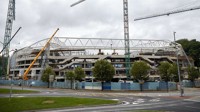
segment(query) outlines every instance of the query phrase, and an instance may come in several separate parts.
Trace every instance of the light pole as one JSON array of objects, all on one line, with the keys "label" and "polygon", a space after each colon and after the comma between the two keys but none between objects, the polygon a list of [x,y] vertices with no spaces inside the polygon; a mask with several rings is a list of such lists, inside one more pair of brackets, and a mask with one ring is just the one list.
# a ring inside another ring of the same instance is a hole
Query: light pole
[{"label": "light pole", "polygon": [[181,78],[180,73],[179,63],[178,54],[178,46],[176,49],[176,40],[175,36],[176,32],[173,32],[174,36],[174,41],[176,52],[177,61],[178,75],[179,79],[180,91],[180,96],[183,97],[183,91],[185,90],[183,90]]}]

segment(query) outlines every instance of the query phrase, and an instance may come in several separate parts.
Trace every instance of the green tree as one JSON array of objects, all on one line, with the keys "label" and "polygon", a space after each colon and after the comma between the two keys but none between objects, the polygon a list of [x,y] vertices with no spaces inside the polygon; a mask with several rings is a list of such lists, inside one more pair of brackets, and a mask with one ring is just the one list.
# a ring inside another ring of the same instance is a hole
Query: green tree
[{"label": "green tree", "polygon": [[65,75],[68,80],[70,80],[71,84],[71,90],[73,86],[72,86],[74,81],[76,77],[75,73],[73,72],[75,71],[67,71]]},{"label": "green tree", "polygon": [[96,79],[101,81],[102,85],[102,91],[103,89],[103,81],[111,81],[111,80],[113,77],[115,73],[115,69],[112,65],[112,64],[105,60],[98,60],[95,64],[95,65],[92,71],[93,71],[94,76]]},{"label": "green tree", "polygon": [[0,56],[0,77],[7,77],[8,73],[7,75],[7,65],[6,67],[8,60],[8,59],[9,58],[5,57]]},{"label": "green tree", "polygon": [[196,67],[188,67],[187,71],[188,69],[188,79],[192,81],[193,83],[194,81],[194,80],[199,78],[200,74],[198,70],[196,69],[194,68]]},{"label": "green tree", "polygon": [[48,84],[48,89],[49,87],[49,81],[50,83],[49,79],[50,75],[54,75],[54,78],[56,74],[55,73],[51,67],[49,66],[43,71],[41,79],[43,82],[47,82]]},{"label": "green tree", "polygon": [[200,46],[200,42],[198,41],[195,40],[197,39],[190,40],[186,39],[183,39],[176,41],[181,44],[183,48],[187,55],[192,57],[194,60],[194,62],[195,66],[196,66],[200,67],[200,49],[199,51]]},{"label": "green tree", "polygon": [[169,70],[172,65],[168,62],[161,62],[158,68],[158,70],[162,80],[164,80],[166,82],[167,90],[168,92],[168,81],[170,81],[172,77],[172,75],[169,71],[171,70]]},{"label": "green tree", "polygon": [[143,90],[142,86],[144,82],[148,79],[148,75],[150,68],[147,64],[146,62],[142,61],[136,61],[138,62],[134,62],[132,65],[130,72],[133,77],[133,79],[134,79],[140,82],[140,86],[141,92]]},{"label": "green tree", "polygon": [[178,69],[177,64],[173,63],[170,67],[168,71],[171,76],[172,80],[176,82],[179,82]]},{"label": "green tree", "polygon": [[84,70],[80,67],[76,67],[74,71],[75,75],[75,79],[79,81],[82,81],[85,77],[86,76]]}]

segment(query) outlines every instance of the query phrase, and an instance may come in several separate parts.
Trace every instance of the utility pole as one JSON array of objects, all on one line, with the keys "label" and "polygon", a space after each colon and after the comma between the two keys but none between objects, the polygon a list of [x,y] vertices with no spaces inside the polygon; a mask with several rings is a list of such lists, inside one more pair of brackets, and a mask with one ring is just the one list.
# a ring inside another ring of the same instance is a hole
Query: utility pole
[{"label": "utility pole", "polygon": [[175,37],[176,32],[173,32],[174,36],[174,41],[176,52],[177,61],[178,75],[179,79],[180,91],[180,96],[183,97],[184,90],[183,90],[181,77],[180,72],[179,64],[178,51],[178,47],[176,45],[176,35]]}]

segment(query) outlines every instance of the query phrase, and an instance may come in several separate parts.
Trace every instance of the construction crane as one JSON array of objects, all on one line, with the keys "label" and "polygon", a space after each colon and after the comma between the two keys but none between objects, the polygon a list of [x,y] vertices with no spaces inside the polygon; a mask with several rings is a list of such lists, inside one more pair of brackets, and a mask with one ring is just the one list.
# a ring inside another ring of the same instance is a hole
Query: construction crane
[{"label": "construction crane", "polygon": [[[200,9],[200,6],[195,6],[197,7],[182,9],[174,11],[170,11],[165,13],[158,14],[154,14],[149,16],[140,17],[133,20],[136,21],[141,20],[148,19],[152,18],[157,17],[168,15],[168,16],[172,14],[180,13],[189,11],[196,10]],[[184,91],[181,79],[179,68],[178,55],[176,50],[177,57],[177,61],[178,71],[179,80],[180,88],[180,96],[183,96]],[[175,31],[174,34],[174,43],[176,48],[176,45],[175,40],[176,42],[175,37]],[[189,61],[187,57],[187,54],[186,57],[188,61]],[[185,54],[184,50],[183,51]]]},{"label": "construction crane", "polygon": [[129,37],[129,25],[128,10],[128,0],[123,0],[123,5],[124,19],[124,35],[125,49],[125,60],[126,74],[128,80],[130,77],[130,72],[129,74],[130,70],[130,52]]},{"label": "construction crane", "polygon": [[9,42],[11,38],[12,28],[13,22],[15,19],[15,0],[9,0],[8,9],[6,23],[4,38],[3,47],[5,50],[3,50],[2,55],[2,75],[6,73],[5,72],[8,62],[7,60],[9,56],[9,52],[10,44]]},{"label": "construction crane", "polygon": [[[129,23],[128,8],[128,0],[123,0],[123,9],[124,25],[124,36],[125,52],[125,59],[126,75],[128,80],[130,77],[130,72],[129,74],[130,68],[130,64],[131,66],[130,59],[130,51],[129,36]],[[84,2],[86,0],[80,0],[76,2],[71,5],[71,7],[72,7],[79,4],[80,3]]]},{"label": "construction crane", "polygon": [[40,51],[37,55],[29,66],[26,70],[23,76],[23,80],[28,80],[28,77],[27,76],[30,70],[36,61],[42,53],[48,46],[49,44],[50,46],[50,42],[59,29],[58,27],[57,29],[49,39],[46,43],[45,45]]},{"label": "construction crane", "polygon": [[192,8],[180,9],[175,11],[171,11],[164,13],[150,15],[142,17],[135,18],[134,21],[145,20],[143,19],[148,19],[156,17],[165,16],[165,15],[170,16],[168,15],[179,13],[190,11],[196,10],[200,9],[200,6],[197,6]]},{"label": "construction crane", "polygon": [[5,50],[8,45],[16,35],[22,27],[19,27],[18,29],[12,37],[8,42],[9,43],[6,43],[2,50],[1,49],[0,54],[4,51],[4,48]]}]

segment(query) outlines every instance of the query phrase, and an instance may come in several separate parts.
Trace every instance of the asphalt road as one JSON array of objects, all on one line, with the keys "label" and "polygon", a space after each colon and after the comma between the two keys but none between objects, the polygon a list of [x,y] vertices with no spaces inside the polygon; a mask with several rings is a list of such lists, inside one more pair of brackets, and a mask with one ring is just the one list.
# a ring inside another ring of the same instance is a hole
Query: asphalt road
[{"label": "asphalt road", "polygon": [[[125,92],[127,91],[120,92],[96,91],[75,90],[65,89],[57,89],[37,88],[24,88],[24,89],[40,91],[40,93],[28,94],[13,94],[12,97],[37,97],[50,96],[48,97],[55,96],[59,97],[62,96],[85,97],[96,98],[100,98],[120,101],[120,104],[114,105],[108,105],[92,107],[86,107],[66,108],[58,109],[44,110],[38,111],[41,112],[81,112],[125,112],[133,110],[163,110],[175,112],[200,112],[200,91],[198,90],[193,91],[193,90],[186,92],[187,96],[188,97],[179,97],[179,92],[174,91],[169,93],[163,92],[150,93],[144,92],[143,93],[137,92],[138,93],[132,92]],[[7,94],[0,94],[0,97],[9,97],[9,95]],[[9,86],[0,86],[0,87],[5,88],[9,88]],[[19,87],[15,86],[14,89],[22,89]]]}]

